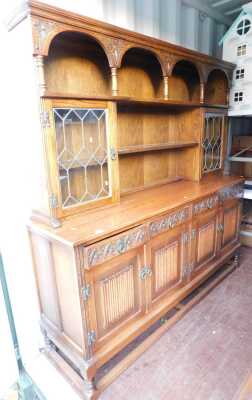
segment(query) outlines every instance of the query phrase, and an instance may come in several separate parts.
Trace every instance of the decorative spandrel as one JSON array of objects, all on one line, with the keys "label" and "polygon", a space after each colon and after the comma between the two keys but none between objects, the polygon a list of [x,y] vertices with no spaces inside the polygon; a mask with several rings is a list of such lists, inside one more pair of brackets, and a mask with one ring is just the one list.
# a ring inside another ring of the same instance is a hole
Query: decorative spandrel
[{"label": "decorative spandrel", "polygon": [[107,118],[106,109],[76,108],[54,108],[53,111],[55,124],[56,136],[57,164],[60,182],[62,205],[64,208],[85,203],[103,198],[108,198],[111,194],[111,190],[109,178],[108,161]]},{"label": "decorative spandrel", "polygon": [[223,126],[223,116],[216,114],[206,114],[205,119],[205,126],[202,144],[203,150],[202,167],[203,173],[204,173],[220,169],[221,167],[222,138]]}]

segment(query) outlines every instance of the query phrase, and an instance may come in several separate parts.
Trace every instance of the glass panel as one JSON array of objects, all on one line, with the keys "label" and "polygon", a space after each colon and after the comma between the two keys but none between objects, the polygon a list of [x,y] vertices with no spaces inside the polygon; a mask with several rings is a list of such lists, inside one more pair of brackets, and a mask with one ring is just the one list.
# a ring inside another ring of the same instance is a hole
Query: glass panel
[{"label": "glass panel", "polygon": [[221,156],[222,136],[222,132],[223,116],[207,114],[205,120],[205,127],[203,141],[202,140],[203,154],[202,167],[203,173],[216,170],[221,168]]},{"label": "glass panel", "polygon": [[53,108],[56,133],[57,159],[61,191],[62,203],[64,208],[84,203],[111,196],[111,192],[108,169],[108,148],[106,118],[106,109],[73,108]]}]

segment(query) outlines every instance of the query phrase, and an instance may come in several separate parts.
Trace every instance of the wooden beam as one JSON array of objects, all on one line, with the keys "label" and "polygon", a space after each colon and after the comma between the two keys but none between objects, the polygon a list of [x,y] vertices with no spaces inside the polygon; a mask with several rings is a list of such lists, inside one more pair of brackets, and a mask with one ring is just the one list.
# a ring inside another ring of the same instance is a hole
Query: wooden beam
[{"label": "wooden beam", "polygon": [[211,3],[211,7],[218,7],[228,3],[234,0],[221,0],[216,2],[212,4]]},{"label": "wooden beam", "polygon": [[234,9],[232,9],[230,10],[225,12],[224,14],[227,16],[232,15],[236,13],[237,13],[242,10],[242,7],[241,6]]}]

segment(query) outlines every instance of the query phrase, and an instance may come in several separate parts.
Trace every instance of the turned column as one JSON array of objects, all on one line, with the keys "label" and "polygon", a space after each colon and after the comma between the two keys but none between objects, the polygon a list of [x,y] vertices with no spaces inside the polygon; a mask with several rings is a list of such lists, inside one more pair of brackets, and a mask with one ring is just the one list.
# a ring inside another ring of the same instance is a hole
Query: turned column
[{"label": "turned column", "polygon": [[200,83],[200,103],[204,103],[205,91],[205,85],[202,81],[202,83]]},{"label": "turned column", "polygon": [[40,94],[40,95],[44,95],[46,90],[46,86],[44,70],[44,56],[38,55],[36,57],[36,64],[38,76],[38,83]]},{"label": "turned column", "polygon": [[164,93],[164,99],[167,100],[168,100],[169,96],[169,80],[168,76],[163,76],[163,82],[164,86],[163,91],[164,89],[163,95]]},{"label": "turned column", "polygon": [[229,105],[230,95],[230,88],[229,87],[227,88],[226,101],[227,105]]},{"label": "turned column", "polygon": [[117,96],[118,94],[118,77],[117,68],[115,67],[111,67],[111,84],[112,94],[113,96]]}]

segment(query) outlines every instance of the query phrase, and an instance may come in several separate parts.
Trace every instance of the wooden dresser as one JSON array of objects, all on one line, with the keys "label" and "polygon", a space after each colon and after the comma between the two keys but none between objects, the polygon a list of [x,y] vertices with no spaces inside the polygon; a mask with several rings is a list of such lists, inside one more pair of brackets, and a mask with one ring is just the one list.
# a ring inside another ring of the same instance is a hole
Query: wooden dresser
[{"label": "wooden dresser", "polygon": [[159,320],[214,272],[234,256],[239,246],[239,231],[243,177],[224,176],[223,165],[226,151],[227,111],[229,83],[234,65],[190,50],[120,28],[35,2],[29,2],[18,18],[13,18],[10,28],[19,35],[23,28],[28,41],[32,39],[31,55],[35,64],[41,131],[33,132],[40,140],[43,157],[39,179],[46,183],[41,189],[31,220],[28,226],[41,310],[41,327],[45,337],[48,354],[84,398],[95,399],[108,383],[102,371],[124,351],[130,352],[131,343]]}]

